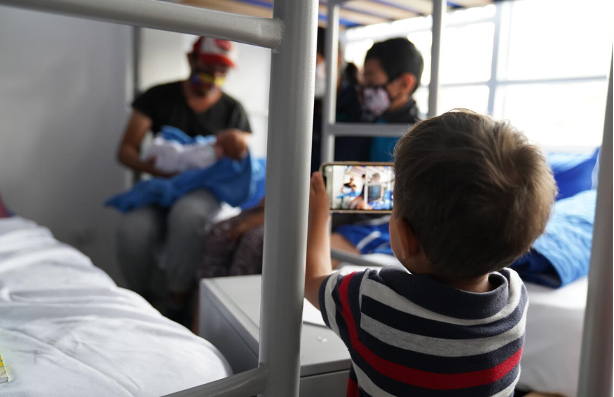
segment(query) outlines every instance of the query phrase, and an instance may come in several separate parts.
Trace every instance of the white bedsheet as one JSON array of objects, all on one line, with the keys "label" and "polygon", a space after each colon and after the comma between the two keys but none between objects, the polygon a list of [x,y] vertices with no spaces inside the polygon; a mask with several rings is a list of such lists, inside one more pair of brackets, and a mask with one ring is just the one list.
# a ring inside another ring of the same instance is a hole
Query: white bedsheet
[{"label": "white bedsheet", "polygon": [[[559,289],[553,289],[530,283],[525,283],[529,298],[525,342],[521,363],[521,374],[517,387],[521,389],[551,393],[556,393],[569,397],[575,397],[578,384],[582,331],[588,284],[586,277]],[[396,257],[380,254],[363,255],[363,258],[380,264],[401,266]],[[364,267],[342,264],[342,273],[365,269]]]},{"label": "white bedsheet", "polygon": [[0,384],[0,395],[8,397],[41,396],[160,396],[202,384],[228,376],[232,370],[219,351],[207,341],[194,335],[184,327],[165,318],[142,298],[133,292],[117,287],[106,273],[92,265],[91,261],[77,250],[56,241],[48,230],[22,218],[0,219],[0,351],[10,379],[8,383]]}]

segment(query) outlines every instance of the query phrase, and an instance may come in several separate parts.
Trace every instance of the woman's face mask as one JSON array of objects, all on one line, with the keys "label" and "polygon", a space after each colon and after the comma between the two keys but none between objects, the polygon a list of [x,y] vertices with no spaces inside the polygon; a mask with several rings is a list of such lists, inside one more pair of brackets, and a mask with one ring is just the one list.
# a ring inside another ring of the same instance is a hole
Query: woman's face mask
[{"label": "woman's face mask", "polygon": [[375,117],[382,115],[391,105],[391,99],[389,94],[385,86],[377,86],[375,87],[365,87],[362,92],[363,104],[364,108]]},{"label": "woman's face mask", "polygon": [[212,88],[218,88],[222,86],[225,81],[225,77],[221,76],[214,76],[213,74],[200,72],[193,72],[191,79],[192,83],[198,86],[208,86]]}]

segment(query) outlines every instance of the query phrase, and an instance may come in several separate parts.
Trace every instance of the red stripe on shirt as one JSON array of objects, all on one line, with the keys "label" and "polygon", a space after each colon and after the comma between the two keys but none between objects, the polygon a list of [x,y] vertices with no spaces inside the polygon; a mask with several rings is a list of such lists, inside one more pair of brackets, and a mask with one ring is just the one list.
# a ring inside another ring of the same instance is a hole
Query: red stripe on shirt
[{"label": "red stripe on shirt", "polygon": [[467,388],[485,385],[496,382],[518,365],[522,352],[522,348],[503,362],[494,367],[484,370],[453,374],[442,374],[419,370],[391,362],[378,356],[365,346],[358,338],[357,329],[349,303],[348,286],[355,272],[344,277],[339,288],[343,316],[347,324],[352,347],[369,365],[382,374],[392,379],[418,387],[437,390],[447,390]]},{"label": "red stripe on shirt", "polygon": [[349,378],[348,383],[346,395],[348,397],[359,397],[358,385],[357,384],[353,379]]}]

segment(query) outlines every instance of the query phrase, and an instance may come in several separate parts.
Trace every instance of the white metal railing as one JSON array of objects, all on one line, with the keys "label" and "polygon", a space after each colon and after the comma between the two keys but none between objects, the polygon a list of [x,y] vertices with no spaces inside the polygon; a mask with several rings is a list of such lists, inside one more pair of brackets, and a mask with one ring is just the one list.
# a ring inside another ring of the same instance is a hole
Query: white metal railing
[{"label": "white metal railing", "polygon": [[[265,205],[265,235],[263,264],[259,367],[212,383],[173,394],[182,397],[211,396],[239,397],[257,394],[267,397],[293,397],[299,395],[300,341],[304,287],[304,270],[306,251],[307,217],[315,70],[315,46],[317,27],[317,0],[275,0],[273,19],[249,17],[150,0],[0,0],[0,4],[110,22],[198,35],[210,36],[270,48],[272,52],[268,134],[267,199]],[[287,200],[287,192],[291,192],[293,200]]]},{"label": "white metal railing", "polygon": [[275,48],[280,45],[282,38],[282,28],[283,22],[279,19],[262,18],[232,14],[152,0],[1,0],[0,4],[23,8],[115,23],[203,36],[208,36],[240,42],[268,48]]}]

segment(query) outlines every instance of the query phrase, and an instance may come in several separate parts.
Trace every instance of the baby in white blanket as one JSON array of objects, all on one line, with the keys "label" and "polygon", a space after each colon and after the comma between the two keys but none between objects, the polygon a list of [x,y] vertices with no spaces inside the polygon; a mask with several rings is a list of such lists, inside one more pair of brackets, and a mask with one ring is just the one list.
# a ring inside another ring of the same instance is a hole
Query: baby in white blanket
[{"label": "baby in white blanket", "polygon": [[155,168],[161,171],[172,174],[179,173],[191,169],[202,169],[210,166],[224,156],[224,152],[221,145],[217,145],[217,141],[216,137],[209,137],[205,140],[197,143],[189,144],[182,144],[178,142],[166,140],[160,136],[154,138],[153,144],[144,152],[142,159],[146,161],[153,159]]}]

